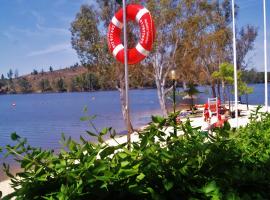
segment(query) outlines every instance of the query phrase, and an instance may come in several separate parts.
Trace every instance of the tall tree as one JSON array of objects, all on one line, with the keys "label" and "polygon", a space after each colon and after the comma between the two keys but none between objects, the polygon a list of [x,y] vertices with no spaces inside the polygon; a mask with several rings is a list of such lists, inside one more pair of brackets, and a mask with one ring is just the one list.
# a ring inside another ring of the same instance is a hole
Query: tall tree
[{"label": "tall tree", "polygon": [[234,69],[232,64],[228,63],[222,63],[219,68],[219,71],[216,71],[212,73],[212,78],[215,80],[220,80],[222,85],[223,99],[225,103],[227,99],[226,91],[226,88],[225,88],[227,84],[233,84],[233,79]]},{"label": "tall tree", "polygon": [[51,72],[53,72],[53,67],[51,65],[49,68],[50,73]]},{"label": "tall tree", "polygon": [[12,80],[13,76],[13,72],[12,69],[10,69],[7,74],[8,79],[11,80]]},{"label": "tall tree", "polygon": [[238,34],[237,39],[237,68],[243,70],[247,68],[249,63],[247,58],[247,54],[254,49],[254,42],[258,34],[258,30],[254,26],[248,25],[246,26],[241,28]]},{"label": "tall tree", "polygon": [[173,1],[167,0],[161,1],[153,0],[149,0],[147,3],[147,7],[150,11],[152,16],[154,19],[155,26],[157,31],[156,34],[154,49],[149,57],[145,62],[150,64],[153,67],[154,71],[155,82],[157,87],[157,91],[159,102],[163,115],[165,116],[167,115],[166,100],[166,95],[168,91],[166,88],[166,83],[167,77],[171,69],[176,67],[174,61],[179,40],[179,37],[177,37],[177,29],[178,21],[177,14],[182,15],[177,4],[180,1]]},{"label": "tall tree", "polygon": [[[77,51],[78,56],[80,57],[81,63],[88,67],[88,69],[94,70],[93,67],[98,67],[97,71],[101,74],[106,76],[111,79],[113,84],[119,89],[120,93],[120,97],[123,117],[127,126],[133,129],[131,122],[127,120],[127,114],[125,98],[124,87],[124,75],[123,68],[122,64],[116,62],[113,57],[109,54],[106,40],[106,33],[107,27],[114,13],[117,4],[113,1],[102,0],[97,2],[100,9],[95,9],[91,6],[83,5],[80,11],[77,15],[75,21],[71,24],[72,40],[72,44],[73,48]],[[97,27],[102,27],[100,29]]]},{"label": "tall tree", "polygon": [[14,75],[14,79],[15,77],[16,79],[20,76],[19,75],[18,69],[15,69]]},{"label": "tall tree", "polygon": [[14,84],[12,78],[13,80],[13,73],[12,69],[10,69],[7,74],[8,80],[9,78],[8,83],[8,91],[12,93],[13,93],[15,89]]},{"label": "tall tree", "polygon": [[163,115],[167,115],[166,100],[166,95],[170,88],[166,90],[168,75],[174,67],[178,73],[178,79],[191,84],[197,80],[201,71],[198,64],[198,55],[201,47],[199,41],[201,33],[203,30],[207,29],[207,21],[211,12],[211,8],[207,0],[198,1],[190,0],[164,0],[162,1],[154,0],[147,1],[147,6],[150,10],[154,19],[157,31],[155,49],[149,58],[151,65],[154,69],[154,73],[158,94],[159,102]]},{"label": "tall tree", "polygon": [[75,19],[71,24],[71,33],[72,35],[71,40],[72,46],[76,51],[79,57],[82,64],[91,67],[95,66],[98,62],[98,59],[100,51],[100,33],[98,29],[99,20],[97,16],[98,16],[93,7],[86,5],[82,5],[79,12],[77,14]]},{"label": "tall tree", "polygon": [[211,4],[212,12],[209,12],[208,25],[207,29],[202,35],[200,42],[200,47],[201,45],[200,51],[199,62],[201,65],[205,75],[207,84],[210,84],[211,86],[213,96],[215,97],[217,96],[216,89],[216,83],[218,84],[218,96],[220,96],[220,92],[219,88],[220,82],[218,82],[211,76],[214,71],[218,71],[219,67],[222,62],[230,62],[232,57],[231,56],[232,33],[231,28],[232,17],[231,12],[231,0],[224,0],[222,1],[215,1]]}]

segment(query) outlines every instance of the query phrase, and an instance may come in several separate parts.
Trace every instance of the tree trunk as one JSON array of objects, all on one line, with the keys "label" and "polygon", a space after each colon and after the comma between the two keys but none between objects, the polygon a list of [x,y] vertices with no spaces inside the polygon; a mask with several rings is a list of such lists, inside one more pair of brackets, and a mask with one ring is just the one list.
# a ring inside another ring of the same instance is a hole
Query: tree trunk
[{"label": "tree trunk", "polygon": [[246,100],[247,110],[249,110],[248,95],[247,93],[246,95]]},{"label": "tree trunk", "polygon": [[238,98],[238,99],[240,103],[241,105],[242,103],[242,99],[240,95]]},{"label": "tree trunk", "polygon": [[[219,80],[217,85],[218,97],[219,99],[222,99],[220,98],[221,97],[221,92],[220,92],[220,81]],[[223,89],[223,85],[222,85],[222,89]],[[223,84],[223,83],[222,83]]]},{"label": "tree trunk", "polygon": [[165,92],[165,90],[164,86],[159,79],[155,76],[156,81],[157,91],[159,102],[162,113],[162,114],[165,118],[168,114],[168,112],[166,108]]},{"label": "tree trunk", "polygon": [[225,87],[225,83],[222,79],[222,86],[223,98],[224,104],[226,102],[227,98]]},{"label": "tree trunk", "polygon": [[187,86],[185,81],[183,81],[183,89],[186,90],[187,88]]},{"label": "tree trunk", "polygon": [[216,96],[215,83],[213,81],[211,84],[212,93],[212,97],[215,98]]}]

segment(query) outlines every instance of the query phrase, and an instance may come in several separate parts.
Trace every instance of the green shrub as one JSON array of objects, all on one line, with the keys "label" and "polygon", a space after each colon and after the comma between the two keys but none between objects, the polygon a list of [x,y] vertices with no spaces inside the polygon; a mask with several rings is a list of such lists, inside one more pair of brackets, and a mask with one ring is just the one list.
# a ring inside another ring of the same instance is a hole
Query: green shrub
[{"label": "green shrub", "polygon": [[[62,137],[63,148],[60,153],[56,154],[51,150],[30,147],[25,140],[13,133],[12,138],[17,141],[17,146],[7,146],[8,154],[14,155],[21,166],[22,172],[14,176],[9,171],[9,167],[5,165],[5,171],[11,178],[13,187],[18,189],[4,199],[9,199],[13,197],[17,199],[99,199],[223,199],[270,199],[270,117],[269,113],[260,113],[258,109],[251,117],[251,123],[245,127],[234,130],[230,130],[228,125],[221,129],[215,129],[213,135],[208,135],[200,131],[200,128],[192,128],[189,120],[184,124],[174,126],[175,115],[171,115],[167,119],[160,117],[153,117],[153,122],[143,131],[139,133],[139,141],[131,143],[131,149],[129,150],[126,143],[108,146],[102,137],[107,134],[114,140],[116,132],[108,127],[97,133],[86,132],[90,135],[97,138],[98,143],[91,143],[81,136],[81,142],[79,143],[69,138]],[[183,131],[183,135],[175,135],[173,130],[169,135],[165,133],[167,126],[173,126],[179,131]],[[92,118],[82,118],[86,120]]]}]

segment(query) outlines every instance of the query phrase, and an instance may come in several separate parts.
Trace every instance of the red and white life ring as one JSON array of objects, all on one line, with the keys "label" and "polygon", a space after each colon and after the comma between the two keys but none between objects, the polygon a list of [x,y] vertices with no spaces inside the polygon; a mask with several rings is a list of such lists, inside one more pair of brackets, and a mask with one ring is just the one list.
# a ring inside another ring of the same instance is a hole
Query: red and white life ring
[{"label": "red and white life ring", "polygon": [[[127,20],[131,20],[135,21],[139,24],[140,30],[140,38],[138,43],[135,48],[128,49],[128,64],[135,64],[139,62],[145,58],[149,53],[152,47],[154,40],[155,34],[155,30],[154,23],[151,16],[149,11],[145,8],[142,5],[131,4],[126,6],[126,12]],[[107,37],[108,41],[108,45],[110,50],[113,54],[116,59],[124,64],[124,47],[121,40],[121,33],[123,26],[123,9],[120,9],[114,16],[111,21],[109,25]]]}]

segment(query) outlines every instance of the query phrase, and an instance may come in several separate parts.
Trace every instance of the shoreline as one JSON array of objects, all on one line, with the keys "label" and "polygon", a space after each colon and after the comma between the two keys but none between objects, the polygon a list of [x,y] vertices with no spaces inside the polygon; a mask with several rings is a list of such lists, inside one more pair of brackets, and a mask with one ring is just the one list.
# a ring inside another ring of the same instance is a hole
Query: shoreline
[{"label": "shoreline", "polygon": [[[25,92],[9,93],[2,93],[0,92],[1,97],[3,95],[21,95],[38,94],[57,94],[68,93],[66,94],[73,93],[86,93],[103,92],[109,92],[118,91],[118,89],[111,88],[111,89],[96,90],[84,91],[51,91],[43,92],[39,91],[31,92]],[[154,87],[145,87],[139,88],[139,87],[137,88],[130,88],[131,92],[133,90],[156,90],[156,88]]]},{"label": "shoreline", "polygon": [[[243,113],[245,110],[245,114],[239,117],[238,122],[238,126],[245,126],[248,124],[249,120],[250,112],[254,110],[258,105],[249,105],[249,110],[246,109],[246,105],[244,104],[239,104],[238,110],[239,109],[241,109]],[[2,195],[3,197],[13,192],[14,190],[11,188],[10,183],[11,183],[10,179],[6,178],[8,179],[0,181],[0,191],[2,191]],[[202,126],[204,122],[203,117],[197,117],[195,118],[190,118],[191,122],[191,124],[193,127],[197,127]],[[126,142],[128,136],[124,135],[116,138],[117,142],[122,143]],[[139,139],[137,131],[135,131],[131,136],[131,141],[136,141]],[[237,123],[235,118],[230,118],[229,121],[231,127],[236,127],[236,125]],[[110,139],[106,140],[106,143],[112,146],[117,145],[116,141],[113,140],[113,139]],[[148,125],[143,125],[145,126],[142,126],[138,129],[136,130],[141,130],[145,128]],[[262,110],[265,110],[264,106],[263,108],[262,106]],[[11,172],[14,173],[14,171]]]}]

